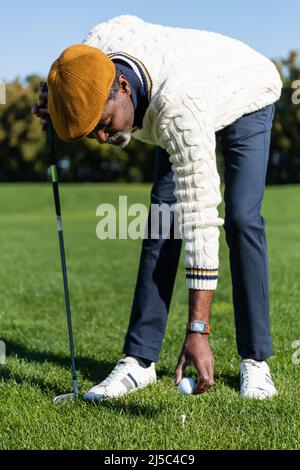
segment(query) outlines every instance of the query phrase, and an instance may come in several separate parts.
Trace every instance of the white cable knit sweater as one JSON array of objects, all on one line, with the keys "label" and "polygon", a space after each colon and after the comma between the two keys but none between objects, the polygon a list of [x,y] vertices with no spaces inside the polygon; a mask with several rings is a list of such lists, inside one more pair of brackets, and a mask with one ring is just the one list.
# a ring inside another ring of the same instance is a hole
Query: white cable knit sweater
[{"label": "white cable knit sweater", "polygon": [[220,189],[220,178],[217,170],[215,149],[216,143],[215,133],[245,114],[253,112],[280,99],[282,84],[279,73],[271,61],[242,42],[217,33],[200,30],[169,27],[148,23],[135,16],[123,15],[97,25],[87,35],[84,42],[100,49],[106,53],[122,52],[132,56],[141,62],[150,76],[152,87],[149,106],[144,117],[142,128],[132,133],[133,137],[144,142],[159,145],[169,153],[176,187],[175,195],[184,215],[183,220],[182,235],[185,242],[185,262],[188,288],[214,290],[217,286],[219,259],[219,228],[225,221],[218,216],[218,206],[222,200]]}]

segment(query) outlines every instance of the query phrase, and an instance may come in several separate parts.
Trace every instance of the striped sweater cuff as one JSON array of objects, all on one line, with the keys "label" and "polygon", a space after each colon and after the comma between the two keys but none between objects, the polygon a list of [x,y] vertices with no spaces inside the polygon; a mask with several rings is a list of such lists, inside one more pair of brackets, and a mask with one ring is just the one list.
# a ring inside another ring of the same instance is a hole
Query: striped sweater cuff
[{"label": "striped sweater cuff", "polygon": [[214,269],[208,268],[186,268],[186,285],[189,289],[206,290],[214,290],[217,288],[218,274],[218,268],[212,268]]}]

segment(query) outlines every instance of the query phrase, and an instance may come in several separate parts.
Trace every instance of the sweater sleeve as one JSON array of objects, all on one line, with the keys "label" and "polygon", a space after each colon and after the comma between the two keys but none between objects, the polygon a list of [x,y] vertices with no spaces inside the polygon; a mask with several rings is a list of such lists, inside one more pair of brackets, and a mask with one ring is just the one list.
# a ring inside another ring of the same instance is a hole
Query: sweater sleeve
[{"label": "sweater sleeve", "polygon": [[216,164],[216,138],[213,123],[214,105],[209,93],[199,87],[187,87],[184,92],[172,99],[164,97],[164,104],[159,111],[159,125],[158,129],[160,146],[168,152],[174,174],[173,179],[175,183],[175,195],[179,206],[181,217],[181,233],[185,246],[186,284],[188,288],[203,290],[213,290],[217,288],[219,261],[219,226],[223,225],[224,220],[218,216],[217,206],[221,203],[220,180]]}]

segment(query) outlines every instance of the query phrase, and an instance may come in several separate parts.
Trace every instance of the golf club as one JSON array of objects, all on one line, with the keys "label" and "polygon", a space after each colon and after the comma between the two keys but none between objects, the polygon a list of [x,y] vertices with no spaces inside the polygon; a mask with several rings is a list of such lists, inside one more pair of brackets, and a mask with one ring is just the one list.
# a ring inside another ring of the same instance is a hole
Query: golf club
[{"label": "golf club", "polygon": [[[53,401],[55,405],[67,401],[72,400],[78,397],[78,392],[77,377],[75,361],[74,344],[72,327],[71,314],[69,295],[66,263],[65,254],[63,233],[61,213],[59,193],[57,169],[55,157],[54,134],[53,128],[50,117],[47,124],[47,137],[49,150],[51,170],[52,184],[57,221],[60,252],[64,289],[67,319],[69,340],[71,358],[72,374],[73,392],[56,396]],[[43,91],[47,91],[44,86]]]}]

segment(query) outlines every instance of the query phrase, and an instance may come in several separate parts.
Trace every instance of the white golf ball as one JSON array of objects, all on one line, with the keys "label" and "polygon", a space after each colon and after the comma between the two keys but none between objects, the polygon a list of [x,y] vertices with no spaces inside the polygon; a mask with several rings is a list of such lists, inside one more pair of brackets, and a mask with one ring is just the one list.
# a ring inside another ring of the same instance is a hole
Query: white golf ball
[{"label": "white golf ball", "polygon": [[196,383],[192,378],[186,377],[182,379],[181,379],[180,383],[179,381],[178,389],[180,393],[185,394],[187,395],[192,393],[196,386]]}]

